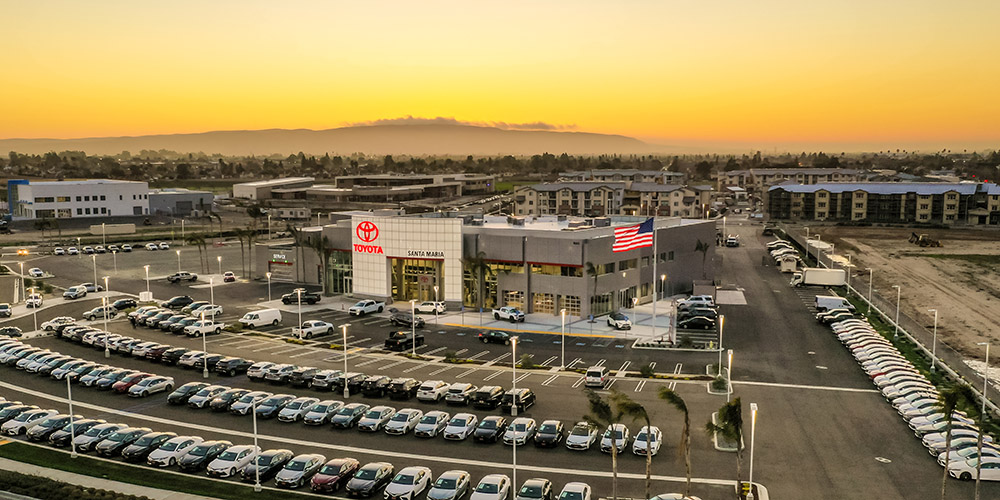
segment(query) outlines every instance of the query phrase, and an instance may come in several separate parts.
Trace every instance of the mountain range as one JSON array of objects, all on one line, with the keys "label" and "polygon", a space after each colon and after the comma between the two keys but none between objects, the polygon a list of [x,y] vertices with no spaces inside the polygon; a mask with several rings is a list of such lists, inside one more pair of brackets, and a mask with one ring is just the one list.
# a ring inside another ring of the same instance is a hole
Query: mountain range
[{"label": "mountain range", "polygon": [[327,153],[345,155],[359,152],[368,154],[447,155],[511,155],[520,156],[544,153],[582,155],[613,154],[647,154],[656,151],[656,146],[626,136],[570,131],[528,130],[509,130],[497,127],[460,124],[376,124],[351,126],[322,130],[296,129],[281,129],[204,132],[200,133],[67,139],[0,139],[0,153],[5,154],[11,151],[26,154],[41,154],[52,151],[84,151],[88,154],[102,155],[163,149],[183,153],[198,153],[233,155],[258,155],[307,153],[320,155]]}]

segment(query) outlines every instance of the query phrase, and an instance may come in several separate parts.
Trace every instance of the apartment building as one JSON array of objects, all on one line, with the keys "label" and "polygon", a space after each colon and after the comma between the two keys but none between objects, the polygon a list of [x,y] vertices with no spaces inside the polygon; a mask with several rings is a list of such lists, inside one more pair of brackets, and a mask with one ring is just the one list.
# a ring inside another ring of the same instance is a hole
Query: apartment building
[{"label": "apartment building", "polygon": [[760,193],[764,192],[771,186],[783,183],[806,184],[854,182],[860,182],[864,180],[864,172],[853,169],[827,168],[794,168],[790,169],[762,168],[760,169],[737,170],[718,173],[718,189],[721,190],[728,186],[738,186],[753,192]]},{"label": "apartment building", "polygon": [[686,178],[684,173],[661,170],[615,169],[600,169],[598,170],[591,170],[567,172],[560,174],[561,179],[569,181],[612,182],[631,182],[673,184],[685,184]]},{"label": "apartment building", "polygon": [[701,218],[710,204],[713,191],[710,186],[691,186],[630,181],[626,182],[560,182],[539,184],[517,188],[514,197],[516,215],[572,215],[589,217],[611,215],[653,215]]}]

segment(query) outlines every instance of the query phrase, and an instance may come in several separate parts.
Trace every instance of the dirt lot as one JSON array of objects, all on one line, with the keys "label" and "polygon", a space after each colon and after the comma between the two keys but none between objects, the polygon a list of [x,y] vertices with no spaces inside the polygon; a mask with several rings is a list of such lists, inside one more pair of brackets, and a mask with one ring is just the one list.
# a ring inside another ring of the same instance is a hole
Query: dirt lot
[{"label": "dirt lot", "polygon": [[920,321],[930,329],[933,324],[933,315],[928,309],[935,308],[939,311],[938,338],[970,358],[983,359],[983,349],[974,343],[990,340],[996,343],[1000,334],[1000,232],[974,229],[926,230],[919,232],[941,241],[943,247],[922,247],[908,242],[912,230],[907,228],[844,227],[817,228],[824,241],[835,241],[837,253],[850,252],[858,274],[866,280],[865,268],[874,268],[874,286],[884,298],[893,295],[892,285],[900,285],[902,289],[901,311]]}]

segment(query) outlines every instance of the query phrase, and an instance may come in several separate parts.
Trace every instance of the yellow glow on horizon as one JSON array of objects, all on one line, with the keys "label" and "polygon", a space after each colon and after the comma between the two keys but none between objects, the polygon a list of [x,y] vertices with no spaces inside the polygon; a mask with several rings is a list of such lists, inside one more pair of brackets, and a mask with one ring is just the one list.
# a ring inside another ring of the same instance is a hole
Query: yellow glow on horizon
[{"label": "yellow glow on horizon", "polygon": [[275,128],[327,128],[401,116],[448,117],[475,122],[539,122],[574,126],[576,130],[633,136],[656,143],[935,143],[980,144],[1000,139],[999,69],[994,62],[1000,34],[992,25],[1000,12],[999,3],[976,1],[761,0],[757,1],[554,0],[497,2],[405,1],[343,2],[181,1],[165,3],[49,1],[0,3],[6,23],[0,42],[0,137],[86,137]]}]

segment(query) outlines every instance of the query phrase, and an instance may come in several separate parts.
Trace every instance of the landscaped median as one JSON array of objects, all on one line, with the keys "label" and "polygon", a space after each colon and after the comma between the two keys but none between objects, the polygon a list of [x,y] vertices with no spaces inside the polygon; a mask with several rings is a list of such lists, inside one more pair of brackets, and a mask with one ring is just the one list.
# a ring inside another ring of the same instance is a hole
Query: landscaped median
[{"label": "landscaped median", "polygon": [[[27,463],[46,468],[54,469],[148,487],[222,499],[243,500],[256,494],[251,486],[247,486],[237,482],[214,479],[147,467],[82,455],[72,460],[69,452],[18,441],[12,441],[0,446],[0,457]],[[300,500],[322,496],[309,493],[293,493],[266,486],[261,498],[274,499]]]}]

